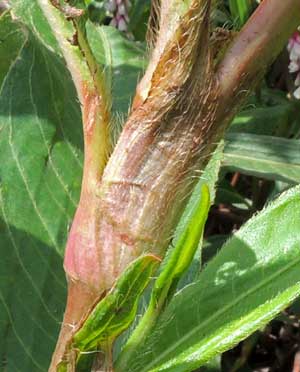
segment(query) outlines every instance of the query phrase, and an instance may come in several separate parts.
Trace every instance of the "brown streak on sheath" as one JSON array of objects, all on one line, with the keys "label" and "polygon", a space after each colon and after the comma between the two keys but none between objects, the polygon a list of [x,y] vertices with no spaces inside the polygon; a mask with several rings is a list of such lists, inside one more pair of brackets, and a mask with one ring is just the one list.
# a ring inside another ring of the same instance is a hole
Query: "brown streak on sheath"
[{"label": "brown streak on sheath", "polygon": [[83,115],[82,119],[84,127],[84,133],[88,138],[92,137],[96,122],[99,121],[99,116],[101,112],[102,118],[102,122],[103,120],[106,124],[109,120],[108,113],[105,109],[101,109],[102,105],[101,98],[98,93],[95,89],[90,87],[85,84],[82,84],[82,93],[84,105],[83,106]]},{"label": "brown streak on sheath", "polygon": [[135,241],[131,238],[130,238],[128,234],[124,233],[122,234],[121,232],[120,236],[121,240],[129,246],[133,246],[135,243]]}]

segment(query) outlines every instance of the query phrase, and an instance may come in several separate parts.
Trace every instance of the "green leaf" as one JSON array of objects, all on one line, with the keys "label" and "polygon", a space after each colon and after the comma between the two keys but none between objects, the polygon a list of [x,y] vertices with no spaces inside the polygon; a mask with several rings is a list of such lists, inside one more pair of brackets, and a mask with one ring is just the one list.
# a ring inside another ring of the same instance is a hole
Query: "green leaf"
[{"label": "green leaf", "polygon": [[129,372],[160,371],[185,372],[192,371],[211,359],[214,355],[219,354],[230,348],[265,324],[291,303],[300,293],[300,187],[298,186],[285,193],[272,204],[253,218],[237,233],[228,241],[218,255],[210,261],[199,277],[197,282],[186,287],[176,295],[157,324],[152,333],[138,349],[127,370]]},{"label": "green leaf", "polygon": [[162,264],[161,271],[154,283],[152,291],[149,305],[145,313],[137,327],[132,334],[121,353],[119,359],[116,364],[116,371],[120,371],[127,370],[131,355],[135,352],[136,347],[138,347],[151,332],[157,321],[174,292],[180,279],[190,265],[197,249],[202,242],[202,238],[205,224],[210,206],[210,200],[208,187],[205,183],[202,187],[201,195],[197,203],[194,207],[189,220],[179,237],[174,248],[170,248]]},{"label": "green leaf", "polygon": [[210,197],[211,204],[213,204],[215,199],[216,193],[217,184],[219,173],[223,158],[224,145],[224,141],[222,140],[217,147],[214,152],[203,173],[200,177],[199,180],[194,188],[186,207],[179,222],[174,235],[174,244],[178,238],[183,231],[190,220],[195,204],[198,204],[201,197],[201,189],[204,184],[208,185]]},{"label": "green leaf", "polygon": [[215,204],[231,204],[241,209],[249,209],[251,206],[251,200],[249,200],[243,196],[232,186],[231,185],[229,181],[225,179],[223,179],[220,183],[218,188],[216,197]]},{"label": "green leaf", "polygon": [[204,366],[199,369],[199,372],[222,372],[221,362],[221,358],[220,355],[217,356],[207,362]]},{"label": "green leaf", "polygon": [[129,103],[133,97],[138,79],[141,75],[145,66],[145,59],[144,57],[145,51],[141,44],[126,39],[122,33],[113,27],[107,26],[101,26],[88,22],[86,26],[88,40],[94,55],[98,63],[102,65],[104,68],[112,89],[113,101],[113,111],[115,115],[124,115],[128,113],[129,107]]},{"label": "green leaf", "polygon": [[1,54],[0,63],[0,87],[1,87],[3,80],[7,73],[9,69],[12,62],[16,59],[23,44],[25,40],[25,36],[21,28],[17,23],[12,21],[9,13],[5,12],[4,14],[0,16],[0,56]]},{"label": "green leaf", "polygon": [[[113,110],[116,116],[120,115],[123,116],[128,113],[129,108],[129,104],[134,94],[138,78],[141,76],[145,66],[145,49],[143,45],[127,39],[122,33],[113,27],[105,26],[98,26],[88,21],[86,26],[88,39],[93,52],[98,62],[104,66],[111,76],[112,80],[113,106]],[[49,25],[39,5],[39,0],[11,0],[13,12],[37,37],[48,49],[60,55],[61,52]],[[121,121],[123,117],[118,119]]]},{"label": "green leaf", "polygon": [[224,161],[223,165],[231,170],[241,172],[247,174],[274,180],[280,180],[292,183],[300,183],[300,140],[286,139],[277,137],[249,134],[232,134],[226,135],[226,142],[224,154]]},{"label": "green leaf", "polygon": [[236,116],[233,121],[228,131],[230,133],[245,133],[261,135],[274,135],[282,130],[282,128],[285,128],[289,122],[290,115],[293,111],[293,105],[287,101],[283,104],[278,105],[271,107],[267,107],[251,109],[243,111]]},{"label": "green leaf", "polygon": [[0,252],[2,258],[0,264],[0,357],[7,371],[43,371],[47,370],[60,326],[65,303],[66,290],[62,259],[68,228],[71,222],[79,196],[82,170],[82,130],[80,110],[71,78],[61,59],[38,42],[29,34],[29,38],[15,60],[4,80],[0,93]]},{"label": "green leaf", "polygon": [[[202,264],[204,265],[208,263],[217,253],[228,239],[230,235],[223,235],[219,234],[217,235],[212,235],[205,239],[204,239],[203,243],[202,254]],[[198,276],[199,274],[199,268],[198,270]]]},{"label": "green leaf", "polygon": [[189,266],[194,256],[198,246],[202,241],[202,237],[206,220],[210,206],[210,198],[208,186],[205,183],[202,187],[201,195],[197,203],[193,209],[188,223],[180,235],[174,248],[167,255],[160,274],[154,284],[154,287],[152,293],[152,302],[154,307],[168,296],[171,289],[178,281]]},{"label": "green leaf", "polygon": [[91,350],[104,343],[111,342],[131,324],[135,317],[139,298],[142,293],[148,284],[159,263],[159,259],[152,255],[145,255],[134,261],[124,272],[118,280],[115,286],[105,298],[99,302],[88,317],[81,329],[74,335],[72,347],[81,351]]},{"label": "green leaf", "polygon": [[253,7],[252,2],[252,0],[229,0],[229,5],[230,11],[234,20],[237,20],[240,27],[246,22],[250,15]]},{"label": "green leaf", "polygon": [[149,0],[134,0],[129,15],[129,31],[132,32],[136,40],[139,40],[144,41],[147,30],[147,25],[150,13],[150,9],[151,1]]},{"label": "green leaf", "polygon": [[[189,222],[195,205],[199,203],[201,199],[201,189],[204,184],[207,184],[209,188],[210,200],[211,204],[214,204],[215,199],[216,195],[217,184],[219,177],[219,173],[223,158],[224,143],[223,139],[217,147],[214,152],[204,171],[195,187],[184,211],[175,232],[174,237],[174,244],[186,226]],[[202,263],[201,261],[202,251],[202,241],[195,255],[193,261],[190,266],[189,269],[183,276],[178,284],[178,289],[180,289],[186,285],[194,281],[198,275],[200,271]]]},{"label": "green leaf", "polygon": [[60,55],[62,55],[56,40],[51,30],[50,26],[39,5],[39,0],[10,0],[10,4],[12,7],[13,14],[30,29],[35,35],[39,41],[43,43],[43,45],[51,51]]}]

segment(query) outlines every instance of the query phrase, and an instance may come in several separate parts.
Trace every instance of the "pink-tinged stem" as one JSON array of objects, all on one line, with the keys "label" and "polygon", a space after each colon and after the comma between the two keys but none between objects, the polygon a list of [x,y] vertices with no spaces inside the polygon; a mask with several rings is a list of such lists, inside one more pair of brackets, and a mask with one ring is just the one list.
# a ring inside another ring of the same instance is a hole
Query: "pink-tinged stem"
[{"label": "pink-tinged stem", "polygon": [[[202,66],[209,63],[205,56],[206,44],[205,27],[196,32],[202,32],[201,38],[187,39],[185,27],[193,27],[188,23],[180,26],[176,48],[182,48],[178,57],[175,48],[168,54],[170,58],[165,60],[165,67],[157,65],[158,77],[153,73],[150,89],[143,102],[139,102],[126,124],[115,149],[104,172],[98,194],[99,206],[93,244],[94,253],[85,253],[99,259],[96,271],[99,279],[86,276],[92,286],[101,290],[109,288],[128,263],[145,251],[159,255],[163,255],[190,191],[201,170],[205,165],[214,147],[223,135],[232,118],[249,93],[263,76],[267,67],[284,46],[289,36],[300,21],[300,5],[298,0],[264,0],[232,44],[218,68],[216,79]],[[185,43],[190,43],[197,52],[188,54]],[[73,264],[81,265],[79,252],[77,257],[73,256]],[[189,70],[186,80],[182,81],[178,70],[182,74],[186,73],[185,68]],[[197,19],[193,13],[193,26]],[[68,268],[75,273],[74,265]],[[82,269],[87,270],[87,266],[82,263]],[[181,64],[186,64],[180,71]],[[203,25],[208,26],[202,18]],[[195,5],[194,12],[198,11]]]},{"label": "pink-tinged stem", "polygon": [[231,105],[244,98],[255,84],[261,79],[266,69],[273,61],[283,48],[290,36],[300,23],[300,0],[264,0],[253,14],[236,38],[226,54],[218,69],[218,76],[220,84],[220,98],[224,103],[219,105],[221,112],[225,106],[231,107]]}]

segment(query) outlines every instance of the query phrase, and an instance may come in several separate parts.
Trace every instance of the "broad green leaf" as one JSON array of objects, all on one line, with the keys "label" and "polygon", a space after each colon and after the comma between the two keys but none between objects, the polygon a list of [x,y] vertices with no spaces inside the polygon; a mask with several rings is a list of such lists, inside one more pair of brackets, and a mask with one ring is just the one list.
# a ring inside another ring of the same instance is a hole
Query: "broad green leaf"
[{"label": "broad green leaf", "polygon": [[17,23],[12,21],[9,13],[5,12],[4,14],[0,16],[0,71],[0,87],[1,87],[3,80],[7,73],[9,69],[11,64],[18,56],[20,50],[25,40],[25,36],[21,28]]},{"label": "broad green leaf", "polygon": [[4,80],[0,93],[0,238],[0,357],[8,372],[46,371],[55,345],[62,317],[66,293],[62,259],[68,228],[71,222],[79,196],[82,170],[82,135],[80,110],[71,78],[62,61],[29,34],[29,38],[12,65]]},{"label": "broad green leaf", "polygon": [[80,330],[74,335],[72,347],[81,351],[91,350],[104,343],[111,342],[130,325],[134,319],[137,309],[138,301],[140,296],[148,284],[158,265],[159,261],[157,257],[150,255],[145,255],[135,261],[126,269],[108,295],[101,301],[97,304],[89,316]]},{"label": "broad green leaf", "polygon": [[[111,70],[113,97],[113,109],[115,113],[123,114],[127,114],[129,109],[129,103],[134,93],[137,81],[141,75],[145,66],[145,61],[144,57],[145,51],[141,43],[137,43],[129,40],[120,32],[113,27],[105,26],[97,26],[88,21],[87,28],[88,41],[97,59],[107,70]],[[18,18],[34,32],[37,37],[46,47],[60,55],[61,53],[47,20],[40,8],[38,0],[11,0],[13,12]]]},{"label": "broad green leaf", "polygon": [[285,193],[273,203],[246,223],[223,247],[219,254],[211,260],[201,274],[197,282],[188,286],[178,293],[168,307],[150,336],[138,350],[128,366],[127,372],[163,371],[182,372],[193,371],[216,355],[230,348],[265,324],[291,303],[300,293],[300,187],[298,186]]},{"label": "broad green leaf", "polygon": [[[217,234],[219,235],[212,235],[205,239],[204,239],[203,243],[202,252],[202,264],[204,265],[208,263],[217,253],[228,239],[230,235],[223,235]],[[199,274],[199,268],[198,270],[198,276]]]},{"label": "broad green leaf", "polygon": [[226,142],[224,154],[224,161],[223,165],[231,170],[238,171],[243,173],[274,180],[280,180],[293,183],[300,183],[300,140],[288,139],[277,137],[249,134],[235,134],[231,133],[226,136]]},{"label": "broad green leaf", "polygon": [[43,13],[38,4],[38,0],[9,0],[12,7],[13,14],[22,22],[32,31],[40,42],[47,48],[51,51],[60,55],[61,55],[61,51],[53,34],[46,18]]}]

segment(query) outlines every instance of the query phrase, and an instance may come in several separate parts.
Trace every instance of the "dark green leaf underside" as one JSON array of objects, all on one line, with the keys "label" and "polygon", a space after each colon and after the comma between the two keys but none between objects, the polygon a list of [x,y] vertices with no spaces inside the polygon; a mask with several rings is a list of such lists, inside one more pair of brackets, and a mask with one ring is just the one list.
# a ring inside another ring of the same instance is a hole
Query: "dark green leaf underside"
[{"label": "dark green leaf underside", "polygon": [[0,233],[0,254],[2,258],[0,264],[0,357],[8,372],[20,371],[25,372],[43,371],[47,370],[60,325],[65,299],[65,280],[62,264],[62,257],[68,229],[79,197],[82,169],[82,150],[81,117],[72,82],[62,60],[30,36],[5,79],[0,94]]}]

